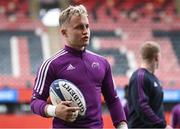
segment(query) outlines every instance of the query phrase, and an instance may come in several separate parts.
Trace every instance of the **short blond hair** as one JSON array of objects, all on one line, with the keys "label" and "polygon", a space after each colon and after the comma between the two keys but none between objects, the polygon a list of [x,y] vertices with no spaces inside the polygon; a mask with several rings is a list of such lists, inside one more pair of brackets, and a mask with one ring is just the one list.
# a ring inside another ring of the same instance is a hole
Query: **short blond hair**
[{"label": "short blond hair", "polygon": [[87,11],[85,7],[86,6],[81,5],[75,6],[71,6],[70,4],[70,6],[61,12],[59,18],[59,24],[61,28],[62,26],[63,25],[69,22],[72,16],[75,15],[79,15],[77,16],[82,15],[88,16]]},{"label": "short blond hair", "polygon": [[156,55],[160,52],[160,48],[159,44],[153,41],[148,41],[144,43],[143,43],[140,50],[141,57],[143,60],[152,61],[152,60],[155,56]]}]

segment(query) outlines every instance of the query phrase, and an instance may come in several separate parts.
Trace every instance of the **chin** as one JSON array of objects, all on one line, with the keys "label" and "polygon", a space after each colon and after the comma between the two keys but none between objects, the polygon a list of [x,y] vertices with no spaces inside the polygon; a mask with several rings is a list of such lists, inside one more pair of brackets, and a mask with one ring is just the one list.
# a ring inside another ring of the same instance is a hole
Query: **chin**
[{"label": "chin", "polygon": [[86,47],[89,45],[89,42],[85,42],[83,46]]}]

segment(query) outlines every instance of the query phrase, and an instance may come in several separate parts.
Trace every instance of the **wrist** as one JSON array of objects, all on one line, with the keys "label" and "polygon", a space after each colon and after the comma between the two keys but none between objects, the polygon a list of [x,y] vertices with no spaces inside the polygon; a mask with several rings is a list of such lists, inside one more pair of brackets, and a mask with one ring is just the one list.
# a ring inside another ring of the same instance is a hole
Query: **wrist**
[{"label": "wrist", "polygon": [[123,121],[117,126],[117,129],[128,129],[127,123]]},{"label": "wrist", "polygon": [[52,117],[56,117],[56,112],[55,114],[56,108],[56,106],[54,105],[47,105],[46,112],[47,115]]}]

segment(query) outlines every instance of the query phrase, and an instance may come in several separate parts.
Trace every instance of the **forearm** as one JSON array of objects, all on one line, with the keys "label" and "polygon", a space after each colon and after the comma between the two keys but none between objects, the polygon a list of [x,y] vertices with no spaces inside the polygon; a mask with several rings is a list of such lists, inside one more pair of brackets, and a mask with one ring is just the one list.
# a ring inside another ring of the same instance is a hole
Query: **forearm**
[{"label": "forearm", "polygon": [[147,123],[154,126],[155,127],[161,128],[165,128],[166,126],[166,122],[161,118],[157,116],[149,105],[145,103],[139,103],[139,106],[137,106],[137,110],[140,114],[142,116],[142,120]]},{"label": "forearm", "polygon": [[38,99],[34,99],[33,101],[32,99],[30,106],[31,106],[31,110],[32,112],[41,116],[46,117],[45,111],[45,107],[47,104],[47,102],[43,100]]},{"label": "forearm", "polygon": [[115,101],[113,102],[115,103],[107,104],[107,105],[109,109],[112,120],[115,127],[116,127],[121,123],[119,122],[125,121],[126,123],[126,119],[125,114],[120,101],[117,97]]},{"label": "forearm", "polygon": [[[144,76],[140,76],[138,79],[138,82],[132,84],[135,84],[131,86],[130,91],[131,95],[129,97],[131,101],[130,101],[129,105],[133,106],[133,107],[135,110],[139,115],[142,121],[148,125],[150,125],[154,127],[163,128],[167,125],[166,124],[163,118],[160,117],[161,115],[158,116],[157,113],[154,112],[154,110],[158,111],[159,113],[163,112],[161,108],[162,107],[155,107],[157,108],[153,110],[153,109],[150,104],[151,104],[150,99],[150,91],[147,91],[150,89],[147,89],[148,85],[147,86],[147,82],[146,78],[144,81]],[[146,82],[146,93],[144,88],[145,84],[144,82]]]}]

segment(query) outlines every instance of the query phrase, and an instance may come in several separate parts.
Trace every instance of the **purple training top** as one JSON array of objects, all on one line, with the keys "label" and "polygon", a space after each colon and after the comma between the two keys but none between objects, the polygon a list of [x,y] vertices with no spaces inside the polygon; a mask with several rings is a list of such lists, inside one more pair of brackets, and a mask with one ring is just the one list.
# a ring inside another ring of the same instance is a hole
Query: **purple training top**
[{"label": "purple training top", "polygon": [[172,127],[175,128],[180,128],[180,104],[179,104],[175,106],[172,111]]},{"label": "purple training top", "polygon": [[81,91],[85,98],[86,102],[87,108],[85,116],[81,118],[77,118],[75,122],[70,123],[56,118],[53,119],[53,128],[65,128],[69,127],[84,128],[103,128],[102,114],[101,105],[101,92],[103,95],[105,100],[108,107],[115,127],[122,121],[126,121],[125,115],[122,106],[115,90],[110,67],[109,63],[103,57],[89,51],[88,50],[80,51],[75,50],[65,45],[65,48],[47,60],[41,65],[37,74],[34,86],[32,99],[31,104],[31,109],[34,113],[45,117],[44,108],[47,103],[47,99],[49,96],[49,87],[54,80],[59,79],[65,79],[70,81],[76,85]]}]

